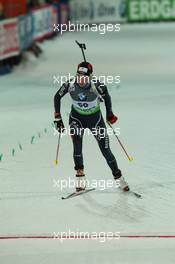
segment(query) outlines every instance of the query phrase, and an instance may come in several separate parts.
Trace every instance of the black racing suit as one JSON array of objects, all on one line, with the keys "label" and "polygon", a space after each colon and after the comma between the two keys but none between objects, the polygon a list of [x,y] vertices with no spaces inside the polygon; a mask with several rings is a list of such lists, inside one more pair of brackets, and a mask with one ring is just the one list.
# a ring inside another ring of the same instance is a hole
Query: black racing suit
[{"label": "black racing suit", "polygon": [[73,101],[70,115],[69,120],[70,130],[72,138],[74,150],[73,155],[75,166],[75,170],[82,169],[84,168],[83,159],[82,148],[82,144],[84,132],[86,128],[90,129],[92,133],[95,137],[97,141],[101,151],[109,166],[115,179],[119,178],[121,176],[121,172],[118,167],[116,160],[110,148],[109,143],[109,135],[108,137],[106,126],[100,110],[100,101],[104,101],[106,108],[106,115],[108,116],[112,111],[111,99],[106,86],[98,81],[97,83],[91,82],[84,87],[80,87],[77,83],[70,81],[62,85],[55,95],[54,100],[55,112],[60,113],[61,102],[61,98],[67,93],[69,93]]}]

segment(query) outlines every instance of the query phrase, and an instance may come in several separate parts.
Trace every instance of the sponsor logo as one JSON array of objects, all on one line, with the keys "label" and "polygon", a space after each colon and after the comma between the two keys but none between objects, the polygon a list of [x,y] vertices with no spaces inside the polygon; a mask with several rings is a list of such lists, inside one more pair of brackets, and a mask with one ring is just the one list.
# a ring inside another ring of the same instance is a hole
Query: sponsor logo
[{"label": "sponsor logo", "polygon": [[78,97],[80,101],[86,101],[87,99],[87,95],[83,93],[79,93],[81,94],[78,94]]}]

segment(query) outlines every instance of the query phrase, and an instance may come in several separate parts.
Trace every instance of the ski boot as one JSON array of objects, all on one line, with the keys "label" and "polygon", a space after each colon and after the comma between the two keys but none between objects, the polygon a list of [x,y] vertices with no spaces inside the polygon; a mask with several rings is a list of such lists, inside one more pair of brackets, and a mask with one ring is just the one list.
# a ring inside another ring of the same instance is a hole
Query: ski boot
[{"label": "ski boot", "polygon": [[129,191],[130,189],[128,184],[122,175],[120,178],[116,180],[119,185],[120,188],[125,192]]},{"label": "ski boot", "polygon": [[84,191],[86,187],[86,183],[85,176],[83,169],[79,169],[77,170],[76,179],[76,192]]},{"label": "ski boot", "polygon": [[119,171],[115,174],[114,179],[115,179],[117,184],[119,187],[120,188],[125,192],[130,191],[129,185],[128,184],[122,175],[120,170],[117,170]]}]

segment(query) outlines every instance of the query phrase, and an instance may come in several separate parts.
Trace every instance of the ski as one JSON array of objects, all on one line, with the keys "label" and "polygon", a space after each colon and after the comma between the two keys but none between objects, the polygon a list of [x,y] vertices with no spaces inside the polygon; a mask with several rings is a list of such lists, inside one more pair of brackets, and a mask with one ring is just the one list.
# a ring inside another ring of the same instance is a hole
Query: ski
[{"label": "ski", "polygon": [[[95,188],[90,188],[92,189],[87,189],[83,191],[78,192],[74,192],[66,196],[61,198],[63,200],[69,199],[75,197],[76,197],[80,195],[85,194],[91,191],[95,190]],[[141,197],[142,199],[142,196],[136,192],[135,192],[131,190],[127,192],[124,193],[129,194],[131,194],[135,196],[135,197],[140,199]]]},{"label": "ski", "polygon": [[138,198],[142,198],[142,196],[136,192],[135,192],[131,190],[130,190],[127,192],[125,193],[129,193],[133,195]]},{"label": "ski", "polygon": [[95,188],[90,188],[92,189],[87,189],[82,191],[76,192],[74,192],[66,196],[61,198],[63,200],[71,198],[76,197],[80,195],[85,194],[91,191],[95,190]]}]

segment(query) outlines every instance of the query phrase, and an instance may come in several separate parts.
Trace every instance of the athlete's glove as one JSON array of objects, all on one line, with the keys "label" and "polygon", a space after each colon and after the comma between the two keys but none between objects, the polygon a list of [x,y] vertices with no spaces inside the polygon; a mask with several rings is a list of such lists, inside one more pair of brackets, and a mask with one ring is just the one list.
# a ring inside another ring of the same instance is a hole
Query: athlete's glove
[{"label": "athlete's glove", "polygon": [[54,122],[56,130],[60,133],[62,133],[65,129],[64,124],[62,120],[61,114],[59,113],[55,113],[55,118]]},{"label": "athlete's glove", "polygon": [[115,124],[113,123],[117,122],[118,118],[119,117],[115,116],[111,111],[107,116],[107,122],[111,123],[109,124]]}]

